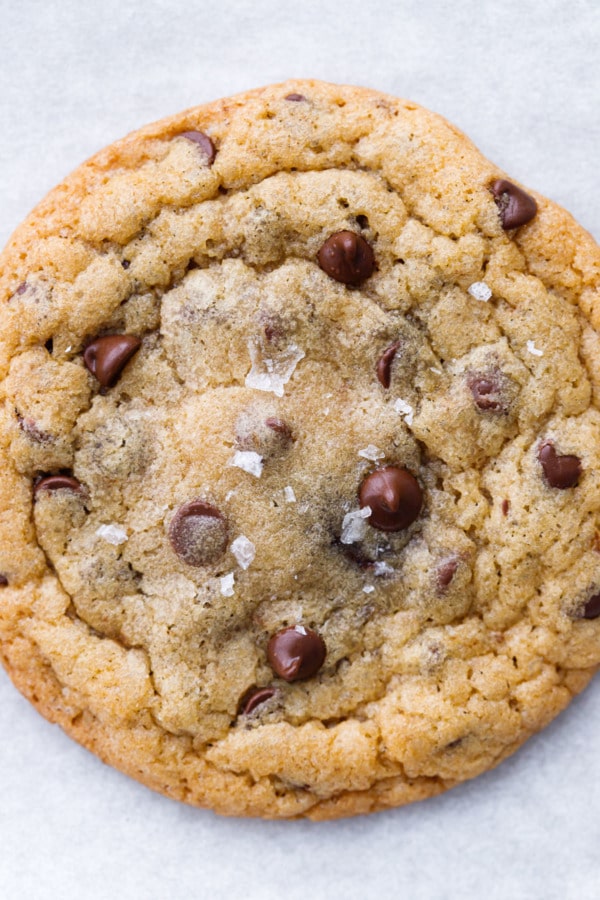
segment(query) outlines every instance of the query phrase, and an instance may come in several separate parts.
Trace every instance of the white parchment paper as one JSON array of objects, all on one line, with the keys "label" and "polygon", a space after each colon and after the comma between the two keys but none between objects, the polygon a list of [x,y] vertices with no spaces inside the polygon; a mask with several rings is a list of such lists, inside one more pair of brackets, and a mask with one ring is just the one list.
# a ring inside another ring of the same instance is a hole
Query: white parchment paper
[{"label": "white parchment paper", "polygon": [[[49,188],[98,148],[147,122],[195,104],[295,75],[370,86],[418,101],[446,116],[507,172],[563,204],[600,239],[600,67],[598,61],[600,6],[596,0],[506,0],[502,3],[435,0],[325,0],[212,2],[188,0],[0,0],[0,244]],[[593,900],[600,896],[600,681],[592,685],[556,722],[495,771],[432,801],[370,817],[324,824],[228,820],[163,799],[103,765],[39,717],[0,672],[0,896],[3,900],[224,898],[304,900],[382,898],[492,900]]]}]

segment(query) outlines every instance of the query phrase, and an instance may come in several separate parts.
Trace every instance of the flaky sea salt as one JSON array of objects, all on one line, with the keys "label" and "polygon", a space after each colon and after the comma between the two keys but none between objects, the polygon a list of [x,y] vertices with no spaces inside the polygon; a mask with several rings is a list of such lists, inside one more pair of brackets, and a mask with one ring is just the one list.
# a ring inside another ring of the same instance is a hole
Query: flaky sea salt
[{"label": "flaky sea salt", "polygon": [[254,451],[236,451],[228,464],[233,467],[237,467],[259,478],[261,477],[263,465],[263,460],[262,456]]},{"label": "flaky sea salt", "polygon": [[375,591],[375,587],[372,585],[364,585],[362,589],[364,593],[369,594]]},{"label": "flaky sea salt", "polygon": [[372,511],[368,505],[360,509],[350,512],[345,515],[342,522],[342,529],[340,537],[341,544],[351,544],[362,539],[365,536],[367,528],[367,520]]},{"label": "flaky sea salt", "polygon": [[483,282],[476,282],[469,286],[468,292],[471,296],[480,301],[487,302],[492,296],[492,291],[486,283],[482,281]]},{"label": "flaky sea salt", "polygon": [[305,354],[296,344],[291,344],[284,350],[271,357],[266,356],[264,346],[262,342],[255,338],[248,341],[248,346],[252,367],[245,380],[246,387],[273,393],[280,397],[284,396],[284,386],[290,379],[299,361],[304,358]]},{"label": "flaky sea salt", "polygon": [[374,462],[384,458],[385,454],[377,447],[371,444],[358,452],[358,456]]},{"label": "flaky sea salt", "polygon": [[226,597],[230,597],[234,595],[234,573],[230,573],[220,578],[220,591],[222,595]]},{"label": "flaky sea salt", "polygon": [[401,415],[408,426],[413,425],[414,409],[410,404],[400,398],[397,398],[394,404],[394,410]]},{"label": "flaky sea salt", "polygon": [[96,535],[113,545],[118,546],[126,542],[128,538],[126,531],[119,526],[112,524],[107,525],[102,525],[95,531]]},{"label": "flaky sea salt", "polygon": [[528,340],[526,344],[527,350],[530,354],[540,357],[543,356],[543,351],[535,347],[535,344],[533,340]]},{"label": "flaky sea salt", "polygon": [[252,542],[243,535],[239,535],[231,544],[231,550],[241,568],[246,570],[255,558],[256,551],[255,546]]},{"label": "flaky sea salt", "polygon": [[391,566],[386,563],[382,561],[376,561],[373,566],[373,571],[375,576],[382,576],[392,574],[395,570]]},{"label": "flaky sea salt", "polygon": [[291,503],[296,503],[296,496],[294,491],[291,486],[286,486],[283,490],[286,502]]}]

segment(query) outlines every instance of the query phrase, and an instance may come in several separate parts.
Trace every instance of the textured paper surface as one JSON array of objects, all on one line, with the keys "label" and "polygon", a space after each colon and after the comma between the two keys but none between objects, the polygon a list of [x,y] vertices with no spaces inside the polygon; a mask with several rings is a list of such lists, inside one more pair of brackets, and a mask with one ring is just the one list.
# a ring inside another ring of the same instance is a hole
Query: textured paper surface
[{"label": "textured paper surface", "polygon": [[[369,0],[199,2],[176,0],[40,0],[0,1],[0,244],[49,188],[95,150],[144,123],[201,102],[294,75],[370,86],[415,100],[443,114],[471,137],[481,150],[514,177],[563,204],[600,239],[599,164],[600,6],[593,0],[485,3]],[[204,898],[258,900],[405,898],[412,900],[521,900],[595,900],[600,894],[600,679],[556,722],[499,769],[432,801],[376,816],[320,825],[228,820],[167,801],[106,767],[36,715],[0,672],[0,896],[5,900]]]}]

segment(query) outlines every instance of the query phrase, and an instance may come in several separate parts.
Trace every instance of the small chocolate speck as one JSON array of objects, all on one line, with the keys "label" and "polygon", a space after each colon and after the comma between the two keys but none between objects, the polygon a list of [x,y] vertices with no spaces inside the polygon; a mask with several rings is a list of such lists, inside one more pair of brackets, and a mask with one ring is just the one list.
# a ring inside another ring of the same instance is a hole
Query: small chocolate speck
[{"label": "small chocolate speck", "polygon": [[473,372],[468,374],[467,379],[467,383],[475,403],[478,408],[483,411],[499,412],[503,413],[507,411],[506,406],[500,394],[501,388],[500,382],[498,376],[494,373],[481,373]]},{"label": "small chocolate speck", "polygon": [[17,411],[16,414],[19,427],[22,432],[31,440],[38,443],[48,443],[53,441],[53,436],[41,429],[32,417],[24,416]]},{"label": "small chocolate speck", "polygon": [[459,560],[457,557],[453,556],[448,558],[440,563],[437,570],[437,585],[439,593],[444,593],[449,586],[458,568]]},{"label": "small chocolate speck", "polygon": [[128,270],[131,264],[131,263],[129,260],[124,259],[121,263],[123,269]]},{"label": "small chocolate speck", "polygon": [[306,100],[306,98],[304,95],[297,93],[291,93],[286,95],[284,99],[291,102],[300,102]]},{"label": "small chocolate speck", "polygon": [[8,583],[9,585],[8,579],[4,574],[0,574],[0,587],[8,586]]},{"label": "small chocolate speck", "polygon": [[26,292],[26,291],[28,287],[28,283],[27,282],[23,282],[17,287],[15,291],[15,295],[21,295]]},{"label": "small chocolate speck", "polygon": [[502,513],[505,517],[508,513],[510,508],[510,502],[507,498],[502,501],[501,508]]}]

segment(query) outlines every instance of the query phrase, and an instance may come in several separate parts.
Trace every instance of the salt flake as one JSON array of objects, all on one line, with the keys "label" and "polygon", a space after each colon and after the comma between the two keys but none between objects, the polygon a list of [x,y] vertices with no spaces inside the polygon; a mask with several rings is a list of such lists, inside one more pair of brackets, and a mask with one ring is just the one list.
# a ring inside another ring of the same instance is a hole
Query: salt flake
[{"label": "salt flake", "polygon": [[492,291],[486,283],[482,281],[473,283],[468,289],[469,294],[476,299],[483,302],[487,302],[492,296]]},{"label": "salt flake", "polygon": [[296,503],[296,496],[294,491],[291,486],[286,486],[283,491],[286,502],[291,503]]},{"label": "salt flake", "polygon": [[284,396],[284,386],[290,379],[299,361],[304,358],[305,354],[296,344],[292,344],[272,358],[266,357],[264,346],[258,339],[253,339],[248,342],[248,346],[252,367],[245,380],[246,387],[273,393],[280,397]]},{"label": "salt flake", "polygon": [[124,543],[128,540],[128,536],[125,530],[119,526],[111,524],[107,525],[102,525],[95,531],[96,535],[107,541],[109,543],[115,546],[118,546]]},{"label": "salt flake", "polygon": [[220,589],[222,596],[229,597],[234,596],[234,573],[230,573],[220,578]]},{"label": "salt flake", "polygon": [[259,478],[261,477],[263,465],[263,460],[262,456],[254,451],[236,451],[229,462],[230,466],[239,468]]},{"label": "salt flake", "polygon": [[243,535],[239,535],[231,544],[231,550],[241,568],[245,571],[255,558],[256,551],[255,546],[252,542]]},{"label": "salt flake", "polygon": [[372,461],[377,461],[384,458],[385,454],[380,449],[370,443],[366,448],[363,449],[358,452],[358,456],[366,459]]},{"label": "salt flake", "polygon": [[389,565],[383,561],[376,561],[373,566],[373,571],[375,576],[382,576],[386,575],[393,574],[395,570]]},{"label": "salt flake", "polygon": [[397,398],[394,404],[394,410],[401,415],[408,426],[411,426],[413,422],[414,410],[410,404],[400,398]]},{"label": "salt flake", "polygon": [[526,344],[527,348],[527,351],[531,354],[539,357],[543,356],[543,351],[535,347],[535,344],[533,340],[528,340]]},{"label": "salt flake", "polygon": [[351,544],[364,538],[367,528],[367,520],[372,511],[368,505],[360,509],[350,512],[345,515],[342,522],[342,529],[340,537],[341,544]]},{"label": "salt flake", "polygon": [[375,591],[375,587],[372,585],[364,585],[362,589],[364,593],[369,594]]}]

